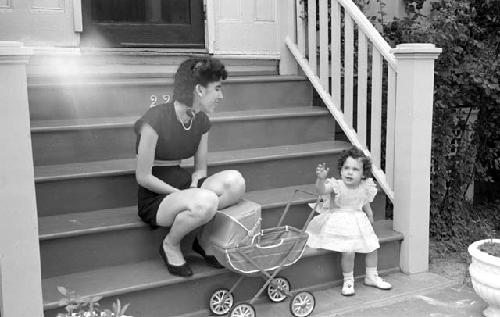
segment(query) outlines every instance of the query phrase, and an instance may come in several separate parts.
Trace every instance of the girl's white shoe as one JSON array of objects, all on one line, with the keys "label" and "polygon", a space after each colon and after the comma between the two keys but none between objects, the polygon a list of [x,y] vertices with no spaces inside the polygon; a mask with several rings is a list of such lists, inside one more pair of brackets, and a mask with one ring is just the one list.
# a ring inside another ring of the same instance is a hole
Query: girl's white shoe
[{"label": "girl's white shoe", "polygon": [[377,275],[366,275],[365,278],[364,283],[365,285],[375,287],[384,290],[390,290],[392,287],[392,285],[384,280],[380,277]]},{"label": "girl's white shoe", "polygon": [[343,285],[341,292],[342,295],[347,296],[351,296],[355,294],[354,285],[354,280],[352,279],[345,279]]}]

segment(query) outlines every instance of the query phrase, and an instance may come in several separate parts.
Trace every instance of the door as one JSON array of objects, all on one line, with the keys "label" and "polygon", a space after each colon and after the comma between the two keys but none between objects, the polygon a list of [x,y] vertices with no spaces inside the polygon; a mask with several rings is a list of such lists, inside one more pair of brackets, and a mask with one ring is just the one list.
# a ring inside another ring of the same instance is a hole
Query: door
[{"label": "door", "polygon": [[277,6],[282,5],[289,1],[279,0],[208,0],[207,5],[209,12],[209,49],[211,53],[222,54],[249,54],[273,56],[279,56],[280,50],[280,41],[279,10],[286,9]]},{"label": "door", "polygon": [[172,47],[205,48],[205,42],[203,0],[82,0],[83,28],[81,39],[82,46],[105,47]]}]

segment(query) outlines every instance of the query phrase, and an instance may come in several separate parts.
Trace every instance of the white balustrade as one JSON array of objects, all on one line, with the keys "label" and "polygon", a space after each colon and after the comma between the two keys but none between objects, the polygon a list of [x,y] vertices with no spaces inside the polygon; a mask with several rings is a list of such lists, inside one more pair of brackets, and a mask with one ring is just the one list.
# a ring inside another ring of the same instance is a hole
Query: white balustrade
[{"label": "white balustrade", "polygon": [[[430,44],[400,45],[394,51],[352,0],[319,0],[317,9],[315,0],[297,0],[297,8],[307,7],[307,23],[303,22],[304,16],[297,15],[298,28],[307,25],[308,30],[297,29],[299,44],[308,47],[308,58],[290,37],[285,43],[350,142],[361,149],[372,158],[374,176],[383,190],[395,205],[394,228],[405,235],[401,250],[401,267],[404,272],[413,273],[427,270],[428,248],[430,161],[433,91],[433,64],[440,51]],[[319,30],[319,46],[316,42],[316,31]],[[326,12],[329,3],[330,25]],[[302,43],[307,31],[307,44]],[[354,91],[358,99],[354,103]],[[319,71],[317,60],[319,52]]]}]

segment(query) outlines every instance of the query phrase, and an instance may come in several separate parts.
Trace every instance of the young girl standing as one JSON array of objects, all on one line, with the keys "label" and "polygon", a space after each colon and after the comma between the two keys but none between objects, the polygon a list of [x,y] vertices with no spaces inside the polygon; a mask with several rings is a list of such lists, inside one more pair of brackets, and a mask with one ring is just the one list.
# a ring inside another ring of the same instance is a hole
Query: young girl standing
[{"label": "young girl standing", "polygon": [[366,268],[365,285],[371,286],[386,290],[391,289],[391,285],[378,276],[377,267],[377,250],[380,246],[372,226],[373,222],[373,212],[370,205],[377,193],[377,188],[371,177],[371,161],[362,151],[356,148],[343,151],[337,164],[341,175],[340,180],[333,178],[327,178],[329,169],[323,164],[319,164],[316,169],[317,180],[316,185],[319,194],[324,195],[322,208],[317,211],[321,214],[313,218],[306,230],[309,235],[307,246],[314,248],[321,248],[341,252],[341,267],[343,272],[344,282],[341,293],[346,296],[355,295],[353,273],[355,253],[366,253]]}]

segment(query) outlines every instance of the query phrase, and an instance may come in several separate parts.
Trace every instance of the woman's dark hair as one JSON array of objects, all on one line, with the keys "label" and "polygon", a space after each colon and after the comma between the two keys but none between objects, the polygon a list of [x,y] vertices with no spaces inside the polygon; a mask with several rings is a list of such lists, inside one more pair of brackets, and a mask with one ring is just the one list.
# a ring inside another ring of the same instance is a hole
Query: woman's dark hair
[{"label": "woman's dark hair", "polygon": [[227,77],[227,72],[224,65],[217,59],[208,57],[204,58],[191,58],[181,63],[174,77],[174,85],[173,100],[176,100],[184,104],[189,107],[191,107],[193,102],[193,95],[194,89],[197,84],[201,84],[202,86],[207,87],[209,83],[221,80],[225,80]]},{"label": "woman's dark hair", "polygon": [[339,172],[340,172],[348,157],[350,157],[354,159],[361,159],[361,161],[363,165],[363,179],[365,179],[369,177],[371,177],[372,169],[372,163],[369,157],[366,156],[360,149],[356,147],[352,147],[352,148],[345,150],[341,152],[340,157],[338,161],[338,168]]}]

